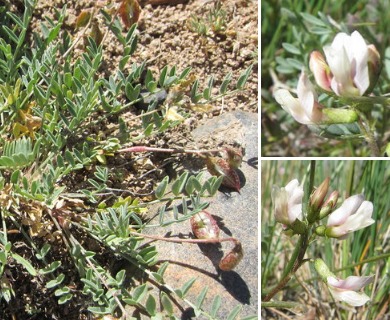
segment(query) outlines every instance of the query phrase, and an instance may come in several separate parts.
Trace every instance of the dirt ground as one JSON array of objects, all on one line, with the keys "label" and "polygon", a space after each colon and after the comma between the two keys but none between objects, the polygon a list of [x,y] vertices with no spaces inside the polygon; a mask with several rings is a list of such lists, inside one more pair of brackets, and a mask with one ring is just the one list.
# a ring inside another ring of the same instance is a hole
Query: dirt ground
[{"label": "dirt ground", "polygon": [[[258,57],[257,53],[258,37],[258,0],[227,0],[220,2],[226,13],[227,28],[222,33],[205,36],[200,35],[189,28],[189,19],[193,16],[205,19],[216,3],[211,0],[191,0],[176,4],[152,5],[145,2],[141,3],[142,11],[138,26],[138,47],[128,64],[146,62],[146,66],[158,77],[159,72],[166,64],[170,67],[175,66],[180,73],[184,68],[191,66],[194,75],[199,79],[201,88],[205,87],[209,76],[214,75],[216,92],[226,74],[232,71],[233,83],[245,69],[252,65],[252,72],[248,80],[245,91],[216,101],[207,112],[194,112],[182,124],[159,135],[138,142],[136,144],[170,148],[182,147],[189,148],[214,148],[222,145],[224,141],[217,141],[210,137],[195,146],[190,134],[193,129],[203,124],[206,120],[234,110],[258,113]],[[192,157],[182,155],[173,157],[168,155],[145,154],[141,157],[129,155],[108,159],[108,166],[120,170],[119,178],[112,178],[108,185],[113,188],[126,189],[131,193],[147,201],[156,184],[166,175],[177,174],[191,162],[192,169],[201,170],[205,164]],[[19,284],[16,301],[9,305],[0,302],[0,309],[5,317],[11,319],[88,319],[92,316],[85,311],[87,307],[85,296],[75,295],[74,299],[64,307],[58,306],[56,296],[47,294],[44,284],[30,282],[29,275],[16,266],[13,276],[16,286]],[[73,0],[39,0],[34,13],[33,30],[39,31],[40,22],[46,16],[54,18],[55,9],[60,9],[66,4],[67,8],[63,28],[77,37],[79,31],[75,30],[76,19],[82,11],[107,1]],[[104,66],[99,76],[107,77],[117,68],[121,55],[122,48],[111,34],[104,42],[105,47]],[[64,182],[69,188],[78,189],[82,188],[86,182],[86,175],[93,173],[83,172],[84,176],[76,176]],[[105,128],[95,128],[96,131],[104,131],[106,135],[115,134],[117,124],[115,118],[104,123]],[[132,123],[132,117],[139,115],[140,111],[133,107],[124,117],[128,125]],[[64,266],[73,264],[59,246],[57,253]],[[76,54],[84,49],[81,41],[75,49]],[[130,161],[134,164],[129,167],[123,165]],[[19,1],[15,1],[16,6],[20,11]],[[98,134],[92,129],[88,134]]]}]

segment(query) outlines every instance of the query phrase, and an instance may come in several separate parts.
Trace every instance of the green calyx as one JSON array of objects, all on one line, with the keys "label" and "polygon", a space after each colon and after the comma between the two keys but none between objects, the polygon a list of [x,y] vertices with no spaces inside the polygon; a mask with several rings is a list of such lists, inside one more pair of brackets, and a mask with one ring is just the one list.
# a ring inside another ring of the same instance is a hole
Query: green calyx
[{"label": "green calyx", "polygon": [[352,123],[357,121],[358,119],[358,114],[357,112],[353,110],[341,109],[336,109],[326,108],[328,109],[323,109],[322,111],[325,116],[323,122],[322,120],[322,124],[333,124],[348,123]]},{"label": "green calyx", "polygon": [[315,268],[317,272],[325,283],[327,283],[327,278],[330,277],[336,277],[329,269],[328,267],[323,260],[318,258],[318,259],[315,260],[314,265]]}]

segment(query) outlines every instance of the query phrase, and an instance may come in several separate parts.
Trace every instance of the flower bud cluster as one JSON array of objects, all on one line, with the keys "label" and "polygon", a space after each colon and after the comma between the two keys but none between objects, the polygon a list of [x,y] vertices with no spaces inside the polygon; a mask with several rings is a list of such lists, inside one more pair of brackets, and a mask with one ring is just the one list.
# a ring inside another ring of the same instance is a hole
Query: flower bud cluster
[{"label": "flower bud cluster", "polygon": [[327,224],[318,226],[315,231],[317,235],[341,239],[345,239],[351,233],[371,225],[375,222],[371,217],[373,212],[373,205],[370,201],[365,201],[362,194],[349,197],[343,203],[337,210],[334,210],[338,199],[339,193],[333,190],[327,198],[329,187],[329,178],[326,178],[316,190],[310,196],[306,220],[303,219],[302,206],[303,188],[295,178],[283,188],[273,187],[272,196],[274,207],[274,212],[276,221],[282,223],[285,230],[289,229],[293,230],[295,234],[303,234],[307,228],[307,226],[319,221],[325,217],[329,216]]}]

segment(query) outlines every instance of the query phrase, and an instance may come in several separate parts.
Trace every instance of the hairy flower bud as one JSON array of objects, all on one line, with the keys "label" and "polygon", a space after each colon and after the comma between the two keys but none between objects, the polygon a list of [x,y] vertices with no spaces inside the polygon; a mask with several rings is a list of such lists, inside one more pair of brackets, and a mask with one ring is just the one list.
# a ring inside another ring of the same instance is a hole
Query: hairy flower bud
[{"label": "hairy flower bud", "polygon": [[367,93],[371,93],[375,86],[379,77],[382,67],[382,65],[380,59],[380,55],[375,46],[371,44],[369,45],[368,46],[368,63],[369,77],[370,85],[366,92]]},{"label": "hairy flower bud", "polygon": [[323,205],[320,211],[319,218],[322,219],[329,215],[333,210],[337,203],[339,192],[337,191],[333,191],[329,196]]},{"label": "hairy flower bud", "polygon": [[318,51],[314,51],[310,54],[310,58],[309,65],[310,69],[313,73],[316,83],[323,89],[327,91],[332,91],[331,87],[331,83],[332,75],[329,67],[323,55]]},{"label": "hairy flower bud", "polygon": [[317,220],[319,213],[320,210],[323,204],[329,188],[329,183],[330,179],[331,178],[327,177],[316,190],[312,193],[310,197],[309,204],[308,223],[312,223]]}]

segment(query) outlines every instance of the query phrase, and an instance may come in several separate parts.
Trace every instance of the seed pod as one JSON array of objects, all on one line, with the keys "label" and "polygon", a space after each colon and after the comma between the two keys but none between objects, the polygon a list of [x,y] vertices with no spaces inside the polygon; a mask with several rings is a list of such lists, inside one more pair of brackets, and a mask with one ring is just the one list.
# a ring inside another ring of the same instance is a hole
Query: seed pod
[{"label": "seed pod", "polygon": [[243,253],[242,246],[240,242],[236,242],[236,243],[233,249],[221,260],[219,264],[219,268],[224,271],[229,271],[235,268],[243,258]]},{"label": "seed pod", "polygon": [[76,20],[76,28],[81,28],[87,25],[91,17],[91,12],[86,10],[83,10],[79,15]]},{"label": "seed pod", "polygon": [[224,176],[222,183],[222,185],[233,189],[240,193],[241,186],[239,177],[235,170],[231,167],[227,161],[221,158],[217,157],[207,157],[206,162],[207,168],[211,175],[219,176]]},{"label": "seed pod", "polygon": [[129,28],[135,23],[139,20],[141,12],[141,8],[137,0],[123,0],[121,3],[120,8],[119,6],[118,14],[121,18],[124,25],[128,28]]},{"label": "seed pod", "polygon": [[201,211],[201,212],[193,216],[190,220],[192,231],[196,238],[201,239],[218,239],[220,230],[215,219],[213,218],[211,214],[206,211]]},{"label": "seed pod", "polygon": [[231,168],[237,169],[241,165],[243,156],[242,151],[237,149],[231,148],[226,148],[225,151],[227,160]]}]

